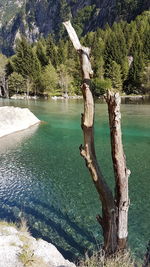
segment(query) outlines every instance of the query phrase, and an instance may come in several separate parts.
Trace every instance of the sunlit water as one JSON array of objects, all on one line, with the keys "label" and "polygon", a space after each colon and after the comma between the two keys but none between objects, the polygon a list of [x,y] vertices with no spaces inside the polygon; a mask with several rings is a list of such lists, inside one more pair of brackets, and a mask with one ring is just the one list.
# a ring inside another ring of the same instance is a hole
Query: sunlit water
[{"label": "sunlit water", "polygon": [[[41,120],[45,122],[38,126],[34,126],[29,129],[0,139],[0,219],[5,219],[13,221],[18,221],[22,216],[26,218],[31,232],[35,237],[40,237],[54,244],[62,252],[64,256],[70,259],[74,259],[79,256],[84,255],[87,250],[91,250],[98,247],[102,242],[102,235],[100,227],[96,221],[95,216],[101,212],[101,209],[97,194],[83,160],[80,156],[78,147],[82,142],[82,133],[80,127],[80,115],[82,111],[82,101],[33,101],[27,102],[23,101],[4,100],[0,100],[0,106],[7,105],[11,105],[24,107],[28,106],[33,113]],[[126,153],[128,166],[132,173],[129,180],[130,196],[131,204],[129,214],[129,245],[138,257],[142,256],[145,250],[149,239],[150,209],[150,124],[150,104],[145,105],[127,104],[122,106],[122,117],[124,148]],[[95,131],[96,141],[96,149],[103,172],[109,184],[113,187],[113,179],[110,152],[110,146],[108,125],[107,108],[105,104],[96,104],[96,127]]]}]

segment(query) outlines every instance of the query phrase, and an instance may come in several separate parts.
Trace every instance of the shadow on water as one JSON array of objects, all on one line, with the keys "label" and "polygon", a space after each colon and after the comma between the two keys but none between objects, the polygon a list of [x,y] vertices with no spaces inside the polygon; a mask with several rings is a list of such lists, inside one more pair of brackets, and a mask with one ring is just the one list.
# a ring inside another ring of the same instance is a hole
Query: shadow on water
[{"label": "shadow on water", "polygon": [[[36,207],[40,205],[42,208],[42,212],[46,208],[49,212],[55,214],[60,222],[61,222],[61,219],[65,220],[65,224],[61,225],[61,223],[55,221],[48,217],[38,210],[26,205],[22,210],[22,205],[16,201],[11,202],[6,200],[5,203],[1,208],[0,218],[9,221],[17,223],[21,220],[13,211],[13,208],[17,208],[20,212],[24,214],[26,219],[28,220],[28,224],[31,234],[36,238],[41,238],[51,243],[56,246],[59,251],[61,252],[64,257],[72,261],[77,260],[77,255],[84,256],[87,250],[87,246],[84,245],[84,241],[87,241],[93,244],[93,246],[96,246],[96,239],[92,238],[91,233],[87,231],[83,228],[78,225],[70,219],[68,215],[57,209],[52,205],[51,207],[45,203],[32,199],[31,201],[34,205]],[[42,222],[48,227],[50,227],[54,232],[58,234],[58,236],[64,240],[68,245],[66,249],[61,246],[53,240],[39,228],[38,229],[27,219],[34,216],[34,221]],[[76,239],[78,235],[82,236],[83,242]],[[72,229],[76,233],[72,237]],[[69,234],[66,229],[69,225]],[[89,255],[91,252],[89,249],[88,251]],[[0,200],[4,203],[2,199]]]},{"label": "shadow on water", "polygon": [[77,233],[84,237],[86,237],[87,240],[92,243],[95,244],[95,240],[91,235],[91,233],[90,233],[82,227],[82,228],[74,222],[69,218],[68,214],[63,214],[63,212],[57,209],[52,205],[50,206],[45,203],[38,200],[30,199],[35,205],[39,206],[39,205],[43,207],[44,208],[48,209],[49,211],[54,213],[60,218],[64,219],[76,232]]}]

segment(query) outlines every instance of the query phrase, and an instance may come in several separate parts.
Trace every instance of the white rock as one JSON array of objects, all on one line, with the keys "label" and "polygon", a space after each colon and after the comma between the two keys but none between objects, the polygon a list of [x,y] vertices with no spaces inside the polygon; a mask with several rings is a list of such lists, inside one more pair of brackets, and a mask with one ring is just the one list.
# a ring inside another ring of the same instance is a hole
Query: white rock
[{"label": "white rock", "polygon": [[21,267],[25,266],[23,261],[21,259],[25,257],[26,262],[31,262],[36,264],[32,266],[45,267],[77,267],[72,263],[67,260],[64,259],[64,258],[54,245],[51,244],[41,239],[37,240],[31,236],[26,232],[23,232],[19,230],[14,227],[1,224],[0,225],[0,267]]},{"label": "white rock", "polygon": [[69,261],[64,259],[64,258],[54,245],[51,244],[41,239],[37,241],[36,248],[34,250],[34,254],[39,257],[44,258],[46,263],[54,266],[75,267],[75,265],[74,264],[69,262]]},{"label": "white rock", "polygon": [[9,106],[4,106],[6,107],[0,107],[0,137],[16,132],[22,130],[29,128],[31,126],[36,124],[40,122],[40,120],[27,108],[21,108]]}]

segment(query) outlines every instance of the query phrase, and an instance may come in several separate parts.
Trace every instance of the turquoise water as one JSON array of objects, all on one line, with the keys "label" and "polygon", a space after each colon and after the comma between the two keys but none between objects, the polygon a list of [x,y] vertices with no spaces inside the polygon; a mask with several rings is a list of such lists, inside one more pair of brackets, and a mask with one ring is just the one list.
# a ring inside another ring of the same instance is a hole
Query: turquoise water
[{"label": "turquoise water", "polygon": [[[40,125],[32,127],[29,129],[0,139],[0,219],[5,219],[17,222],[22,216],[26,218],[31,232],[36,237],[41,237],[57,246],[64,256],[70,259],[74,259],[79,256],[84,255],[86,251],[96,248],[102,243],[102,235],[100,227],[95,218],[101,209],[97,194],[83,160],[80,156],[78,147],[82,142],[82,133],[80,127],[80,115],[82,111],[82,101],[77,100],[69,101],[28,101],[0,100],[0,106],[9,105],[28,107],[41,120],[45,122]],[[150,184],[149,180],[150,176],[150,104],[143,105],[127,104],[122,106],[122,117],[124,148],[126,153],[128,165],[132,173],[129,180],[130,196],[131,203],[129,213],[129,245],[136,255],[141,256],[144,252],[149,239],[150,213],[149,209],[150,197]],[[108,123],[107,108],[105,104],[96,103],[96,125],[95,129],[96,145],[96,149],[101,167],[109,184],[113,187],[113,179],[110,152],[110,147]]]}]

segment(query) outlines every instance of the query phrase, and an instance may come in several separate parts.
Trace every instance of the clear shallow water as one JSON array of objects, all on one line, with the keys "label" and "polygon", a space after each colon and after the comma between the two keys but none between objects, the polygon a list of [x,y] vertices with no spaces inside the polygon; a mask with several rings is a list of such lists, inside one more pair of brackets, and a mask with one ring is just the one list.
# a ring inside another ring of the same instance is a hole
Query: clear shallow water
[{"label": "clear shallow water", "polygon": [[[0,106],[7,105],[12,105],[24,107],[28,106],[37,117],[45,122],[38,126],[33,127],[25,131],[4,137],[0,139],[0,219],[5,219],[17,222],[22,215],[27,219],[32,234],[36,237],[41,237],[57,246],[64,256],[70,259],[74,259],[88,250],[97,247],[102,241],[101,230],[95,218],[100,211],[100,206],[98,197],[82,158],[80,157],[78,148],[82,141],[82,133],[80,127],[80,114],[82,111],[82,101],[30,101],[30,102],[7,100],[0,100]],[[126,153],[128,165],[132,172],[129,182],[130,186],[130,196],[131,204],[129,214],[129,245],[135,251],[138,256],[141,256],[149,239],[150,214],[149,210],[150,194],[150,105],[138,105],[130,104],[128,105],[122,105],[122,119],[124,138],[124,146]],[[95,132],[97,153],[104,172],[109,184],[113,187],[113,179],[110,153],[107,109],[105,104],[96,104],[96,128]]]}]

